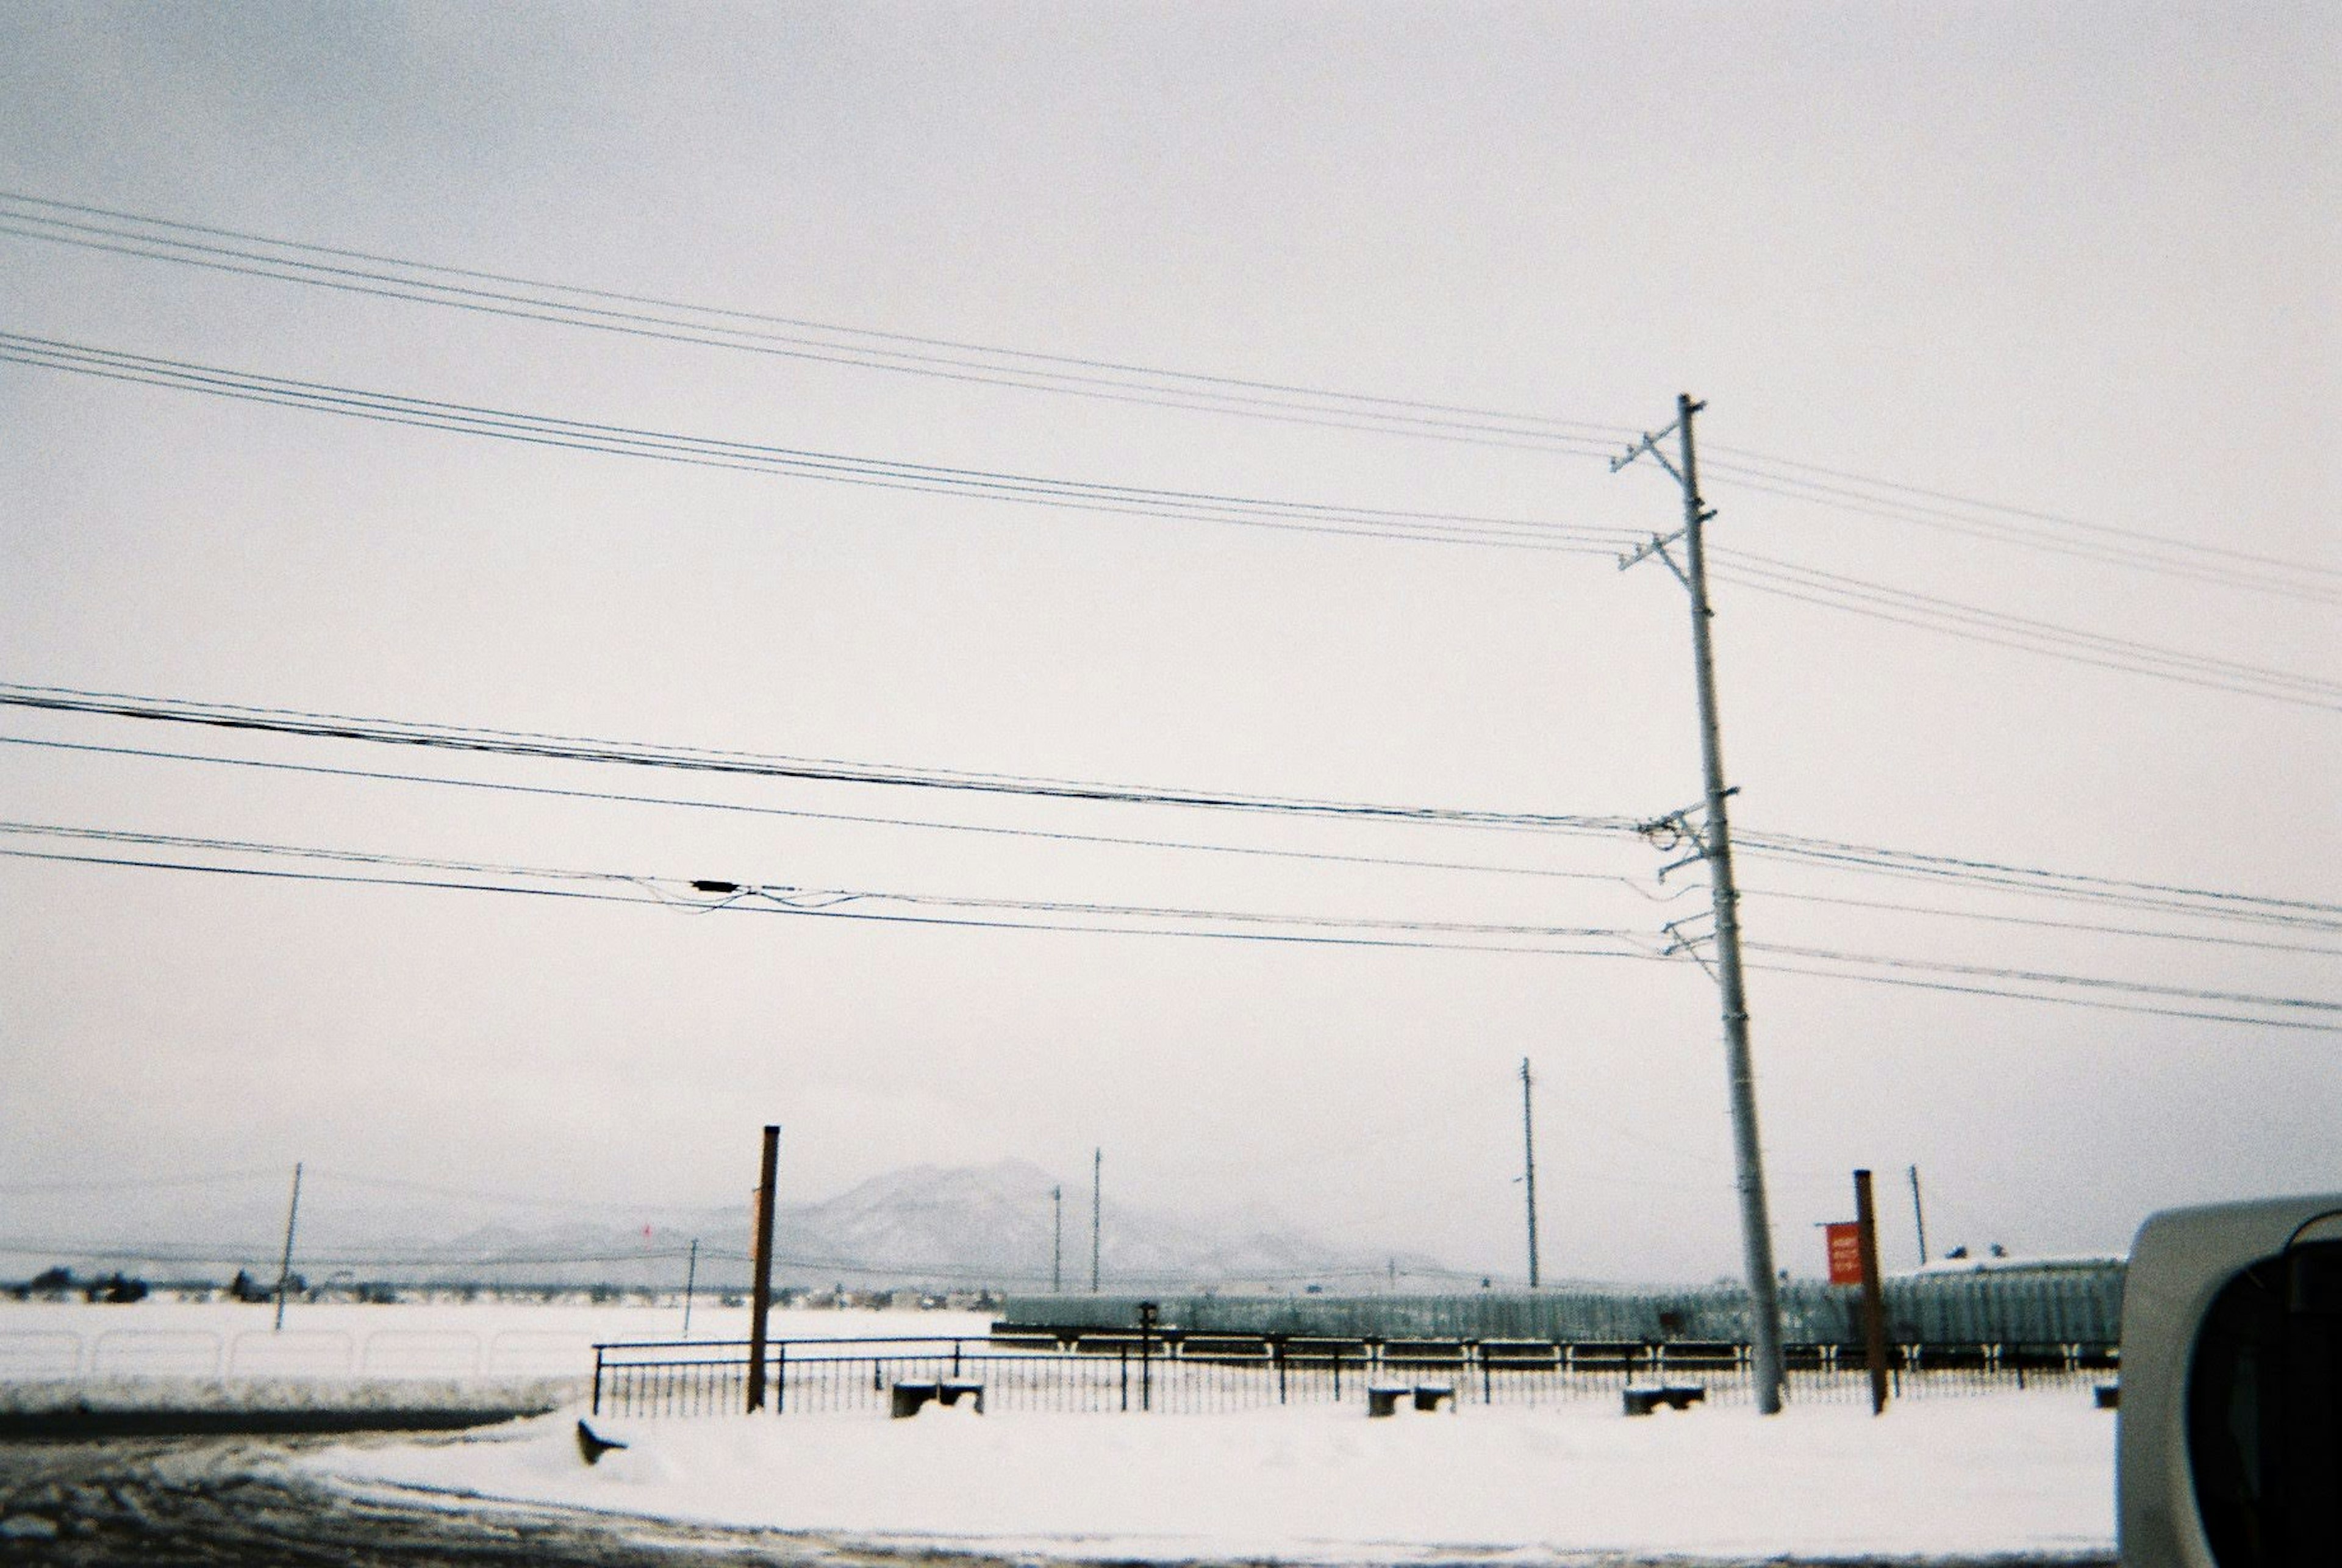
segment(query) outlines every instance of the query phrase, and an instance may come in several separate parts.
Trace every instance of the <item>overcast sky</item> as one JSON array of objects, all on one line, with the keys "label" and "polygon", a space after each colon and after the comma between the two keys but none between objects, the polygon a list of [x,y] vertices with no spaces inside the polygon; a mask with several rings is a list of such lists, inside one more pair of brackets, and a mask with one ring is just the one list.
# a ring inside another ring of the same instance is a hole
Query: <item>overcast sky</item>
[{"label": "overcast sky", "polygon": [[[2229,918],[2114,902],[1745,858],[1754,1045],[1780,1263],[1812,1275],[1858,1164],[1889,1175],[1888,1261],[1911,1254],[1904,1168],[1924,1174],[1931,1243],[2119,1250],[2147,1211],[2178,1201],[2342,1185],[2342,819],[2335,397],[2342,389],[2334,12],[2306,6],[50,6],[0,11],[0,188],[23,196],[776,318],[1507,414],[1459,440],[1000,385],[515,319],[60,244],[41,218],[124,224],[0,199],[1,332],[339,387],[799,450],[1137,487],[1649,534],[1679,522],[1678,492],[1647,462],[1614,477],[1600,457],[1696,394],[1713,546],[1877,586],[1716,584],[1717,684],[1737,829],[2261,898]],[[1270,1209],[1339,1241],[1519,1270],[1519,1059],[1535,1058],[1546,1273],[1626,1279],[1729,1275],[1739,1264],[1715,989],[1690,961],[896,924],[0,859],[0,1236],[140,1233],[178,1183],[290,1166],[630,1204],[733,1202],[753,1180],[759,1124],[785,1123],[783,1181],[810,1197],[904,1163],[1029,1158],[1076,1183],[1099,1144],[1117,1193],[1197,1214]],[[869,764],[1386,804],[1645,818],[1695,802],[1701,785],[1685,594],[1662,565],[1583,553],[1304,532],[744,473],[411,427],[0,363],[0,681]],[[1586,943],[1186,919],[1179,929],[1653,951],[1706,900],[1701,871],[1635,838],[1355,823],[756,780],[236,734],[4,708],[0,737],[830,814],[782,816],[0,744],[9,821],[514,865],[837,891],[1630,933]],[[315,871],[315,863],[11,834],[0,848]],[[1478,864],[1482,873],[1095,843],[1066,834]],[[840,814],[1042,831],[1044,838],[835,821]],[[1490,436],[1528,417],[1583,424],[1561,442]],[[1784,946],[1966,968],[1877,968]],[[1802,966],[1969,991],[1786,974]]]}]

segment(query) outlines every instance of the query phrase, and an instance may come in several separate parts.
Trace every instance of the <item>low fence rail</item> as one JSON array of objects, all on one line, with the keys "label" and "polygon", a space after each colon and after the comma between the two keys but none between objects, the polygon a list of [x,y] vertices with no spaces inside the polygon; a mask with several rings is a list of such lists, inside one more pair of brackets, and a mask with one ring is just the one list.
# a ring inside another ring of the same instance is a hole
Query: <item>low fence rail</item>
[{"label": "low fence rail", "polygon": [[322,1378],[398,1379],[575,1375],[594,1343],[590,1333],[523,1329],[483,1333],[467,1330],[379,1328],[369,1331],[259,1328],[225,1333],[200,1329],[114,1328],[87,1333],[58,1329],[0,1331],[0,1381],[166,1377],[210,1379]]},{"label": "low fence rail", "polygon": [[[1563,1343],[1482,1341],[1421,1342],[1197,1334],[788,1340],[766,1346],[766,1403],[775,1413],[888,1413],[896,1383],[981,1383],[986,1411],[1188,1413],[1364,1400],[1369,1386],[1445,1384],[1459,1403],[1527,1406],[1620,1395],[1632,1383],[1698,1383],[1711,1403],[1752,1401],[1755,1384],[1748,1347],[1728,1343]],[[593,1411],[629,1418],[730,1414],[745,1409],[750,1353],[746,1342],[606,1343],[596,1346]],[[2113,1345],[2071,1343],[2049,1344],[1897,1345],[1889,1353],[1894,1392],[1903,1398],[2078,1386],[2105,1379],[2117,1363]],[[1870,1389],[1862,1353],[1834,1344],[1789,1346],[1785,1358],[1788,1399],[1813,1402],[1867,1402]]]}]

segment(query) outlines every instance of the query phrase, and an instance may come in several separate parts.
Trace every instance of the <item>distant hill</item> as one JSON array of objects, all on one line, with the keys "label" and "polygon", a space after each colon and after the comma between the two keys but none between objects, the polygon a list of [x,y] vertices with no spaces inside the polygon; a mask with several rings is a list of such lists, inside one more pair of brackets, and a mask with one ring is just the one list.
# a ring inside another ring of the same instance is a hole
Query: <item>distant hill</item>
[{"label": "distant hill", "polygon": [[[612,1223],[599,1206],[573,1215],[420,1192],[353,1203],[346,1189],[305,1194],[295,1266],[308,1280],[680,1286],[690,1242],[700,1243],[698,1281],[707,1290],[738,1290],[749,1283],[749,1206],[649,1210],[646,1223]],[[1006,1160],[981,1166],[914,1165],[878,1174],[829,1199],[778,1205],[776,1217],[776,1285],[1046,1290],[1052,1278],[1054,1176],[1028,1162]],[[1352,1290],[1379,1285],[1393,1255],[1340,1247],[1260,1213],[1184,1217],[1108,1200],[1100,1223],[1101,1286],[1110,1292],[1224,1285]],[[264,1241],[283,1221],[250,1205],[181,1216],[165,1243],[151,1224],[118,1251],[65,1251],[35,1263],[67,1263],[79,1274],[126,1269],[156,1279],[229,1277],[240,1267],[274,1280],[277,1246]],[[1087,1185],[1065,1184],[1061,1277],[1067,1291],[1088,1288],[1091,1238]],[[1437,1263],[1417,1253],[1395,1258],[1403,1273],[1436,1273]],[[205,1238],[247,1237],[225,1246]]]}]

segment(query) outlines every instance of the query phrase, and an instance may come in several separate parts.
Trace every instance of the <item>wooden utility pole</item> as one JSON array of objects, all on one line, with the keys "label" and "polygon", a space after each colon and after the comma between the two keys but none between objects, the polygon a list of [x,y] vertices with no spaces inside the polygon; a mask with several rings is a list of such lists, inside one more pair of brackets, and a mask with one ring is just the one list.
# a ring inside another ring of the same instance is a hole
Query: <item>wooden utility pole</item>
[{"label": "wooden utility pole", "polygon": [[779,1124],[768,1124],[763,1129],[759,1182],[754,1234],[753,1290],[751,1303],[750,1352],[746,1392],[746,1408],[751,1413],[761,1409],[766,1400],[767,1333],[771,1290]]},{"label": "wooden utility pole", "polygon": [[1888,1375],[1884,1303],[1877,1246],[1871,1171],[1858,1168],[1854,1174],[1862,1278],[1860,1286],[1865,1335],[1866,1361],[1869,1377],[1874,1414],[1882,1413],[1887,1403]]},{"label": "wooden utility pole", "polygon": [[1052,1189],[1053,1210],[1053,1249],[1051,1280],[1051,1293],[1060,1293],[1062,1290],[1062,1184],[1056,1184]]},{"label": "wooden utility pole", "polygon": [[684,1307],[682,1335],[686,1340],[689,1340],[691,1320],[696,1287],[696,1277],[698,1238],[691,1239],[687,1268],[686,1298]]},{"label": "wooden utility pole", "polygon": [[301,1163],[296,1162],[293,1179],[287,1221],[276,1292],[273,1332],[282,1329],[290,1279],[303,1170]]},{"label": "wooden utility pole", "polygon": [[[1677,418],[1666,430],[1647,434],[1610,464],[1614,473],[1646,454],[1676,479],[1682,494],[1684,524],[1676,534],[1653,541],[1620,560],[1622,570],[1652,554],[1661,558],[1688,591],[1705,789],[1699,824],[1691,825],[1687,810],[1649,826],[1671,825],[1691,838],[1710,872],[1714,923],[1715,964],[1726,1047],[1728,1088],[1745,1263],[1750,1298],[1752,1350],[1757,1408],[1765,1415],[1780,1412],[1783,1373],[1781,1319],[1760,1146],[1726,802],[1734,791],[1726,785],[1721,754],[1704,546],[1704,525],[1712,516],[1699,493],[1693,429],[1694,417],[1705,405],[1686,395],[1677,397]],[[1671,462],[1659,444],[1669,432],[1677,435],[1678,456]],[[1677,565],[1667,546],[1681,542],[1685,564]]]},{"label": "wooden utility pole", "polygon": [[1093,1241],[1090,1276],[1090,1292],[1094,1296],[1100,1292],[1100,1276],[1102,1223],[1102,1147],[1094,1151],[1093,1219]]},{"label": "wooden utility pole", "polygon": [[1539,1287],[1539,1265],[1532,1096],[1533,1080],[1530,1060],[1524,1056],[1520,1069],[1523,1100],[1525,1146],[1525,1182],[1526,1185],[1528,1285],[1532,1292]]}]

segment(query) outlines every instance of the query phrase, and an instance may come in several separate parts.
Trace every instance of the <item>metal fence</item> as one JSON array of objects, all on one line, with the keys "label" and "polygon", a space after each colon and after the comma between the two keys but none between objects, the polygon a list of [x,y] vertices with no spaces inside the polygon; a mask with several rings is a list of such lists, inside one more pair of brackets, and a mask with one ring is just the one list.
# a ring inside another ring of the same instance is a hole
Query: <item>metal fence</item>
[{"label": "metal fence", "polygon": [[[1755,1385],[1747,1346],[1733,1343],[1392,1340],[1172,1333],[1058,1337],[1001,1333],[988,1339],[908,1338],[776,1341],[767,1346],[766,1398],[774,1414],[889,1412],[896,1384],[980,1384],[986,1411],[1201,1413],[1299,1403],[1365,1403],[1369,1387],[1445,1386],[1459,1404],[1535,1406],[1593,1398],[1618,1399],[1630,1384],[1698,1384],[1710,1403],[1751,1402]],[[659,1342],[597,1344],[592,1403],[596,1413],[638,1418],[729,1414],[745,1409],[749,1346],[744,1342]],[[2078,1388],[2105,1378],[2117,1363],[2114,1346],[2082,1343],[2017,1344],[1994,1343],[1958,1346],[1891,1346],[1893,1389],[1902,1398],[2046,1388]],[[1863,1355],[1834,1344],[1789,1346],[1787,1397],[1802,1403],[1857,1402],[1870,1397]]]},{"label": "metal fence", "polygon": [[[1195,1333],[1487,1340],[1746,1342],[1751,1336],[1747,1293],[1736,1285],[1678,1290],[1588,1287],[1427,1294],[1326,1295],[1064,1295],[1009,1296],[1000,1313],[1003,1327],[1061,1331],[1139,1328],[1142,1307],[1155,1307],[1157,1323]],[[1898,1343],[1937,1344],[2118,1343],[2125,1269],[2119,1259],[1891,1276],[1882,1283],[1890,1339]],[[1779,1292],[1783,1336],[1789,1343],[1861,1344],[1858,1291],[1808,1281],[1786,1283]]]}]

